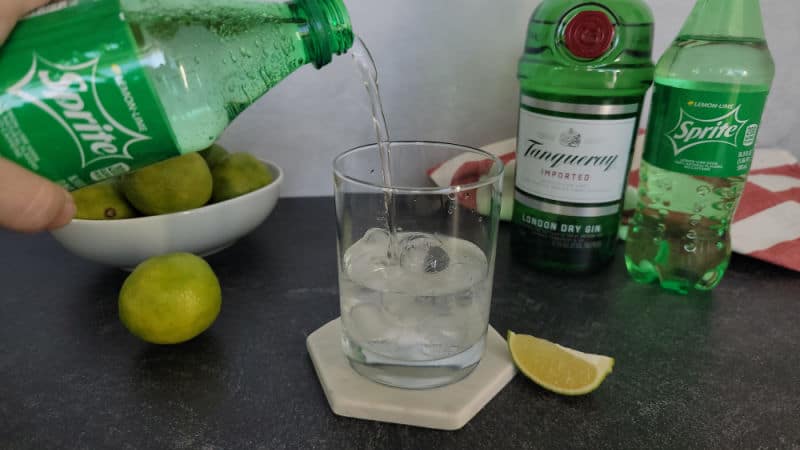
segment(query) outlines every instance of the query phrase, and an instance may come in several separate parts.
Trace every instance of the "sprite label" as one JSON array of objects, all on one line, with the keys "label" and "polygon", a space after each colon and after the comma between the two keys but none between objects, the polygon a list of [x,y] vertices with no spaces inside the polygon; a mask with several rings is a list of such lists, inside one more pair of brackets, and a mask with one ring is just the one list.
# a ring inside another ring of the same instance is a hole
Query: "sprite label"
[{"label": "sprite label", "polygon": [[678,88],[656,83],[643,160],[653,165],[663,169],[695,176],[727,177],[747,174],[750,168],[760,120],[768,92],[711,92]]},{"label": "sprite label", "polygon": [[[56,10],[32,17],[20,23],[9,43],[0,50],[0,155],[57,182],[70,190],[130,171],[179,154],[161,106],[138,59],[135,42],[117,1],[84,1],[60,4]],[[87,33],[75,33],[76,28],[82,28]]]}]

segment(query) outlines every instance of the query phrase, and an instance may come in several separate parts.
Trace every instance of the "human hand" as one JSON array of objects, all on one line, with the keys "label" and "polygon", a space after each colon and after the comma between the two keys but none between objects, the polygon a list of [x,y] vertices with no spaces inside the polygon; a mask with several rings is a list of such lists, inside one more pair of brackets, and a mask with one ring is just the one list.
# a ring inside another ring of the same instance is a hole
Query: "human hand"
[{"label": "human hand", "polygon": [[[76,209],[72,196],[61,187],[0,157],[0,226],[21,232],[35,232],[58,228],[67,224],[74,216]],[[0,0],[0,46],[4,42],[17,20],[31,11],[48,3],[50,0]]]},{"label": "human hand", "polygon": [[49,3],[52,0],[2,0],[0,3],[0,44],[2,44],[10,33],[19,18],[23,17],[33,10]]}]

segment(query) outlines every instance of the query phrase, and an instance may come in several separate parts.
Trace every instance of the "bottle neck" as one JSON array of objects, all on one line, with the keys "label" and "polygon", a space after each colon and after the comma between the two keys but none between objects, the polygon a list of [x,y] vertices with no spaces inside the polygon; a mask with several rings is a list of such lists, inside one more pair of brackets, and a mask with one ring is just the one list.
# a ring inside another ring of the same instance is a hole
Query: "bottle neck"
[{"label": "bottle neck", "polygon": [[302,37],[310,60],[317,69],[331,62],[333,54],[339,55],[345,53],[352,45],[354,39],[348,14],[341,0],[297,0],[291,4],[296,9],[298,16],[307,20],[307,27]]},{"label": "bottle neck", "polygon": [[697,0],[692,12],[685,22],[679,34],[680,37],[719,37],[734,38],[761,41],[765,39],[759,0]]}]

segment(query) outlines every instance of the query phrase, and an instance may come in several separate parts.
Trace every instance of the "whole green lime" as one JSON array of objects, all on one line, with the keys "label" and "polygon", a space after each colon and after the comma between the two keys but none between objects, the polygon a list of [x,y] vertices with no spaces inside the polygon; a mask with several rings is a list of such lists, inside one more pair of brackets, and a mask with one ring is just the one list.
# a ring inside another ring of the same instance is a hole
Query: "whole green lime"
[{"label": "whole green lime", "polygon": [[124,219],[138,216],[137,213],[127,200],[121,191],[116,180],[108,180],[73,191],[72,196],[75,202],[77,210],[75,217],[79,219],[98,220],[107,220]]},{"label": "whole green lime", "polygon": [[120,185],[125,196],[136,209],[147,215],[157,215],[188,210],[200,207],[206,204],[211,197],[212,189],[212,179],[210,171],[204,159],[198,153],[190,153],[148,166],[123,176]]},{"label": "whole green lime", "polygon": [[223,147],[219,144],[216,143],[211,146],[199,152],[199,153],[206,161],[207,165],[211,168],[215,166],[229,155],[229,152]]},{"label": "whole green lime", "polygon": [[173,344],[187,341],[195,337],[210,327],[217,317],[221,308],[221,288],[216,276],[208,264],[200,257],[187,253],[175,253],[151,258],[141,263],[126,279],[119,294],[119,316],[122,322],[131,333],[148,342],[158,344]]},{"label": "whole green lime", "polygon": [[219,202],[243,195],[270,184],[273,180],[273,176],[263,163],[249,153],[233,153],[215,165],[212,170],[213,184],[212,202]]}]

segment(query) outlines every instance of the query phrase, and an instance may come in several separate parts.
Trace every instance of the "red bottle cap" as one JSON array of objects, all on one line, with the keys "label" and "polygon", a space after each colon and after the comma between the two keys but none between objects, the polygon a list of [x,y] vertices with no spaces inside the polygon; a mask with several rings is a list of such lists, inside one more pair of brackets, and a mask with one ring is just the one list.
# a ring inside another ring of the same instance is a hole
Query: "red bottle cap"
[{"label": "red bottle cap", "polygon": [[614,37],[615,30],[614,26],[606,14],[600,11],[582,11],[572,18],[567,25],[564,34],[564,39],[567,49],[576,57],[592,59],[598,58],[608,50]]}]

